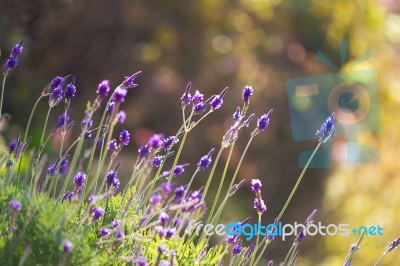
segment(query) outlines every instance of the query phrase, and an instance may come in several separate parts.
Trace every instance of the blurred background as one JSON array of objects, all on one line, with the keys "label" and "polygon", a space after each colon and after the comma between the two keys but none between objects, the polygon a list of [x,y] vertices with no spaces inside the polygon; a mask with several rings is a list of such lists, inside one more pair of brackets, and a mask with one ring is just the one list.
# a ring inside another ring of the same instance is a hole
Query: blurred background
[{"label": "blurred background", "polygon": [[[124,150],[122,168],[128,174],[138,148],[154,133],[174,134],[181,124],[180,97],[189,81],[193,82],[192,91],[199,90],[207,96],[218,93],[227,85],[230,89],[224,100],[224,107],[214,114],[189,136],[180,163],[191,163],[186,173],[176,181],[183,184],[188,181],[199,158],[213,147],[219,147],[223,135],[232,122],[231,115],[241,103],[241,92],[245,85],[252,85],[255,91],[249,112],[255,112],[257,117],[273,108],[270,128],[255,138],[237,179],[260,178],[263,182],[263,196],[269,211],[263,216],[263,223],[271,223],[278,214],[302,169],[298,165],[298,154],[316,146],[317,140],[293,141],[286,87],[286,81],[292,78],[313,76],[337,72],[314,58],[318,51],[322,52],[334,63],[340,65],[339,43],[342,38],[348,39],[347,62],[353,62],[369,49],[373,55],[356,67],[373,69],[377,76],[382,127],[378,132],[367,132],[360,137],[364,141],[380,150],[381,162],[373,164],[349,164],[343,159],[346,141],[343,137],[334,138],[332,145],[333,167],[328,169],[309,169],[283,219],[284,223],[303,222],[314,208],[319,210],[316,220],[325,223],[347,223],[351,226],[378,225],[384,228],[384,236],[367,236],[354,261],[354,265],[367,265],[376,260],[387,245],[400,235],[398,228],[398,216],[400,212],[400,188],[399,165],[397,161],[400,121],[398,117],[400,100],[398,71],[400,52],[400,3],[396,0],[340,0],[336,1],[320,0],[244,0],[154,1],[16,0],[2,0],[0,4],[0,42],[3,63],[13,44],[24,38],[24,50],[19,67],[7,78],[4,111],[12,115],[11,124],[3,128],[3,143],[9,142],[25,125],[32,106],[44,87],[57,75],[75,74],[78,93],[70,115],[80,122],[86,102],[95,98],[96,85],[104,79],[109,79],[114,87],[126,76],[142,69],[143,75],[138,79],[139,87],[130,91],[124,107],[128,117],[124,125],[133,135],[134,141]],[[340,265],[351,244],[357,241],[357,236],[352,235],[345,237],[307,237],[302,245],[298,265]],[[257,217],[252,209],[253,196],[248,182],[231,200],[223,217],[224,223],[242,220],[249,216]],[[283,260],[293,239],[283,242],[275,240],[265,254],[265,262],[270,259]],[[232,174],[254,126],[254,120],[251,128],[243,130],[234,151],[230,170]],[[39,104],[31,132],[37,138],[43,127],[43,120],[48,104],[45,100]],[[395,265],[400,258],[400,253],[396,250],[384,258],[382,265]],[[63,110],[61,104],[52,113],[50,124],[54,123]],[[207,173],[198,177],[196,187],[204,184]],[[222,162],[217,169],[221,172]]]}]

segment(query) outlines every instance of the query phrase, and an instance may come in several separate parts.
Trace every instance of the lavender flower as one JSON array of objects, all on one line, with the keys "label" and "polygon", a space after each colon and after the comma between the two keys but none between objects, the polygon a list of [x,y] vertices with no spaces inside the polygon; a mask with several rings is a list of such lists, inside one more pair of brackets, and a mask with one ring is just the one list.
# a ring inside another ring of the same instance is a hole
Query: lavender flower
[{"label": "lavender flower", "polygon": [[51,88],[55,88],[61,85],[65,82],[65,78],[61,76],[57,76],[53,78],[49,85]]},{"label": "lavender flower", "polygon": [[147,260],[144,258],[140,257],[136,259],[135,262],[138,266],[147,266],[148,264],[147,265]]},{"label": "lavender flower", "polygon": [[148,145],[145,145],[143,146],[138,149],[139,157],[143,158],[147,156],[150,153],[151,149]]},{"label": "lavender flower", "polygon": [[56,173],[57,169],[55,164],[53,164],[49,166],[47,170],[47,174],[50,176],[54,176]]},{"label": "lavender flower", "polygon": [[77,188],[83,189],[82,188],[83,186],[86,178],[86,174],[82,172],[78,172],[75,176],[74,178],[74,182]]},{"label": "lavender flower", "polygon": [[92,194],[88,196],[87,200],[90,204],[91,203],[96,199],[95,195]]},{"label": "lavender flower", "polygon": [[112,152],[117,151],[118,149],[118,144],[116,140],[117,139],[114,139],[110,140],[110,141],[108,145],[108,150]]},{"label": "lavender flower", "polygon": [[242,98],[243,102],[247,103],[249,100],[249,99],[253,94],[253,88],[250,86],[245,86],[245,87],[242,93]]},{"label": "lavender flower", "polygon": [[22,207],[21,203],[17,200],[16,199],[12,199],[9,204],[10,209],[14,211],[18,211],[17,212],[21,211]]},{"label": "lavender flower", "polygon": [[185,188],[182,186],[181,186],[175,189],[175,197],[178,198],[182,198],[184,196],[185,192]]},{"label": "lavender flower", "polygon": [[159,221],[164,224],[164,223],[168,222],[170,217],[169,216],[167,213],[163,212],[161,212],[159,216]]},{"label": "lavender flower", "polygon": [[73,245],[70,241],[66,240],[64,241],[63,241],[61,245],[64,252],[64,253],[68,253],[72,252],[73,249]]},{"label": "lavender flower", "polygon": [[119,87],[117,87],[114,91],[112,99],[117,103],[123,103],[125,100],[125,98],[127,94],[127,89]]},{"label": "lavender flower", "polygon": [[92,213],[94,220],[98,220],[99,219],[103,216],[104,216],[105,212],[102,208],[98,207],[99,208],[94,208],[94,211],[93,209]]},{"label": "lavender flower", "polygon": [[255,209],[260,213],[264,213],[267,209],[267,208],[263,200],[262,199],[260,200],[256,198],[254,201],[254,206],[253,204],[254,209]]},{"label": "lavender flower", "polygon": [[110,101],[109,103],[108,101],[107,107],[106,109],[108,114],[111,114],[115,108],[116,104],[114,101]]},{"label": "lavender flower", "polygon": [[65,125],[63,124],[68,124],[68,123],[70,119],[69,115],[64,113],[59,116],[57,121],[55,125],[56,128],[60,128],[61,127]]},{"label": "lavender flower", "polygon": [[232,251],[231,251],[233,256],[235,256],[241,253],[242,252],[242,248],[240,244],[235,245],[232,249]]},{"label": "lavender flower", "polygon": [[14,69],[18,64],[18,56],[22,54],[23,48],[22,46],[23,40],[18,44],[15,44],[12,49],[9,57],[5,62],[3,65],[3,66],[6,70],[7,71]]},{"label": "lavender flower", "polygon": [[154,134],[149,140],[148,145],[152,148],[156,148],[156,149],[162,146],[163,144],[163,134]]},{"label": "lavender flower", "polygon": [[163,226],[157,225],[159,226],[155,226],[154,231],[155,229],[155,234],[156,234],[161,237],[165,236],[164,235],[164,230]]},{"label": "lavender flower", "polygon": [[162,254],[163,253],[165,253],[167,249],[166,248],[164,245],[159,245],[157,249],[158,252]]},{"label": "lavender flower", "polygon": [[84,130],[86,126],[86,129],[90,129],[93,125],[93,120],[89,119],[90,120],[83,119],[81,122],[81,126],[82,130]]},{"label": "lavender flower", "polygon": [[166,238],[170,238],[174,236],[176,232],[176,229],[174,228],[170,228],[166,230],[165,234]]},{"label": "lavender flower", "polygon": [[190,164],[185,164],[183,165],[177,165],[174,169],[174,173],[173,175],[174,177],[182,175],[184,173],[185,167],[186,167]]},{"label": "lavender flower", "polygon": [[202,94],[197,90],[196,91],[192,98],[193,104],[197,104],[203,102],[204,98],[204,95]]},{"label": "lavender flower", "polygon": [[124,232],[123,228],[118,227],[118,229],[117,227],[114,231],[114,236],[117,240],[121,242],[123,239],[125,235],[124,236]]},{"label": "lavender flower", "polygon": [[12,140],[9,145],[9,153],[11,154],[15,151],[16,151],[17,146],[17,142],[16,140]]},{"label": "lavender flower", "polygon": [[76,86],[75,88],[74,84],[71,83],[67,85],[65,89],[64,96],[67,100],[72,100],[75,96],[76,90]]},{"label": "lavender flower", "polygon": [[117,179],[117,174],[116,170],[110,170],[106,176],[106,181],[108,189],[109,188],[114,187],[115,191],[116,190],[119,188],[120,182],[118,178]]},{"label": "lavender flower", "polygon": [[172,190],[172,184],[168,183],[163,183],[161,186],[162,190],[164,194],[169,194]]},{"label": "lavender flower", "polygon": [[194,109],[194,114],[201,114],[206,110],[207,106],[207,105],[202,102],[197,103],[195,106],[194,104],[193,111]]},{"label": "lavender flower", "polygon": [[213,111],[218,109],[222,106],[223,102],[223,98],[224,96],[227,92],[228,88],[224,88],[220,95],[218,95],[214,96],[210,103],[211,107],[211,108]]},{"label": "lavender flower", "polygon": [[235,244],[237,241],[237,235],[235,234],[233,235],[228,235],[225,240],[226,243],[231,244]]},{"label": "lavender flower", "polygon": [[161,166],[159,165],[161,165],[163,160],[163,156],[157,156],[153,158],[151,164],[153,168],[157,168]]},{"label": "lavender flower", "polygon": [[57,86],[51,93],[49,99],[49,104],[50,108],[52,108],[59,104],[62,99],[63,95],[62,95],[63,93],[62,86]]},{"label": "lavender flower", "polygon": [[67,157],[64,157],[61,161],[59,168],[59,173],[64,174],[64,175],[67,174],[69,167],[69,161]]},{"label": "lavender flower", "polygon": [[114,228],[116,228],[120,226],[122,221],[120,219],[116,219],[111,222],[111,226]]},{"label": "lavender flower", "polygon": [[123,124],[126,120],[126,113],[122,110],[120,111],[119,111],[116,117],[118,123]]},{"label": "lavender flower", "polygon": [[320,129],[316,131],[316,135],[321,143],[324,143],[330,140],[332,140],[331,139],[335,132],[334,123],[335,114],[333,112],[332,115],[326,119],[326,121],[322,124]]},{"label": "lavender flower", "polygon": [[96,92],[99,98],[102,99],[106,97],[109,93],[110,89],[109,81],[107,80],[103,80],[98,86],[97,90]]},{"label": "lavender flower", "polygon": [[170,148],[170,146],[176,143],[177,141],[178,143],[178,139],[177,139],[173,136],[171,136],[163,140],[162,146],[166,152],[169,148]]},{"label": "lavender flower", "polygon": [[400,244],[400,237],[396,239],[391,242],[386,249],[385,248],[384,254],[386,254],[397,248],[398,248],[398,247]]},{"label": "lavender flower", "polygon": [[199,161],[197,165],[198,169],[199,170],[203,171],[205,170],[211,165],[212,161],[212,154],[213,154],[215,150],[214,148],[210,150],[208,154],[203,156]]},{"label": "lavender flower", "polygon": [[257,122],[257,129],[260,131],[265,131],[269,125],[270,121],[270,114],[271,114],[273,110],[271,109],[267,114],[263,114]]},{"label": "lavender flower", "polygon": [[191,104],[192,100],[192,97],[190,93],[189,92],[191,88],[192,83],[190,81],[187,85],[186,89],[184,93],[181,97],[181,102],[183,107],[187,105]]},{"label": "lavender flower", "polygon": [[251,188],[253,192],[259,191],[261,189],[262,185],[261,181],[258,179],[252,179],[251,184]]},{"label": "lavender flower", "polygon": [[63,196],[62,199],[62,204],[65,200],[69,200],[74,196],[74,192],[67,191]]},{"label": "lavender flower", "polygon": [[119,139],[124,146],[127,146],[129,143],[130,139],[130,135],[128,131],[127,130],[123,130],[120,132]]},{"label": "lavender flower", "polygon": [[110,235],[110,231],[109,229],[104,227],[105,228],[101,228],[99,232],[101,237],[104,237],[105,238],[109,236]]},{"label": "lavender flower", "polygon": [[242,117],[240,107],[237,107],[237,108],[234,114],[233,113],[233,117],[234,121],[238,122]]},{"label": "lavender flower", "polygon": [[153,205],[159,204],[161,202],[162,198],[163,197],[159,194],[156,194],[152,195],[149,199],[149,203]]},{"label": "lavender flower", "polygon": [[159,265],[160,266],[169,266],[172,264],[170,262],[166,261],[161,261]]}]

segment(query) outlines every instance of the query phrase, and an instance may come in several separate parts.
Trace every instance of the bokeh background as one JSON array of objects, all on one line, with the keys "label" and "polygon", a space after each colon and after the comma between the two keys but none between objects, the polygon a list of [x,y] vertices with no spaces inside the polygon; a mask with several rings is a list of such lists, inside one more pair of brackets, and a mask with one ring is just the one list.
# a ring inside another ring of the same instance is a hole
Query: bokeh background
[{"label": "bokeh background", "polygon": [[[279,212],[292,188],[301,169],[296,162],[299,153],[316,145],[316,141],[297,142],[292,139],[286,87],[286,81],[291,78],[333,73],[336,72],[315,59],[316,52],[321,51],[335,63],[340,64],[339,41],[345,37],[349,42],[347,61],[352,62],[370,48],[372,56],[357,67],[374,69],[377,74],[382,124],[380,132],[363,134],[362,141],[379,148],[382,160],[376,164],[349,164],[344,161],[345,138],[334,138],[333,145],[334,168],[326,169],[309,169],[282,222],[302,222],[313,209],[320,210],[316,220],[325,223],[347,223],[352,226],[379,225],[384,228],[384,237],[367,236],[354,261],[354,265],[367,265],[377,259],[388,243],[400,234],[398,225],[400,210],[400,184],[398,156],[400,121],[398,117],[400,100],[398,71],[400,55],[400,3],[396,0],[339,0],[335,1],[321,0],[242,0],[154,1],[16,0],[1,0],[0,5],[0,43],[3,61],[12,44],[23,38],[25,47],[19,66],[7,80],[5,96],[4,111],[12,115],[11,124],[2,126],[2,142],[6,143],[25,126],[30,110],[42,89],[56,75],[75,74],[78,91],[71,115],[80,122],[86,102],[94,98],[97,85],[102,79],[109,79],[115,87],[125,76],[142,69],[143,73],[138,80],[140,87],[129,92],[124,108],[128,115],[125,125],[133,134],[134,140],[122,154],[124,171],[128,172],[136,155],[137,146],[144,144],[152,133],[174,134],[181,123],[179,99],[187,83],[192,80],[194,88],[207,95],[218,94],[226,85],[230,88],[224,106],[191,134],[185,146],[181,163],[192,163],[186,174],[176,182],[185,183],[199,158],[213,147],[219,147],[222,136],[231,123],[231,115],[241,102],[241,91],[245,85],[252,85],[256,92],[251,101],[251,111],[259,115],[273,108],[270,128],[255,139],[238,177],[242,179],[260,178],[264,183],[263,196],[269,210],[262,220],[269,224]],[[340,265],[351,243],[357,240],[356,236],[307,238],[302,245],[298,265]],[[243,219],[249,216],[255,217],[252,207],[253,197],[248,183],[233,197],[222,220],[226,223]],[[291,244],[292,239],[284,243],[275,240],[265,254],[265,259],[282,260]],[[232,174],[252,129],[243,131],[234,151],[232,163],[229,170]],[[34,117],[33,136],[40,135],[47,104],[44,100],[38,107],[38,114]],[[382,265],[395,265],[400,258],[400,253],[396,250],[384,258]],[[60,105],[52,114],[50,121],[54,122],[63,109]],[[197,186],[201,186],[206,175],[199,177]]]}]

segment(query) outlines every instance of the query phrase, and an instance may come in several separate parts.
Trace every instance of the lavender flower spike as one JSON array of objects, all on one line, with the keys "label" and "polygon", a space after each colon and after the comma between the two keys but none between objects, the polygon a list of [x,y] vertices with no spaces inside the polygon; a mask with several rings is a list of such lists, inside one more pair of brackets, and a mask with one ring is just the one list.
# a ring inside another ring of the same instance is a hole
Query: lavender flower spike
[{"label": "lavender flower spike", "polygon": [[258,179],[252,179],[251,184],[251,188],[253,192],[259,191],[261,189],[262,185],[261,181]]},{"label": "lavender flower spike", "polygon": [[218,95],[214,96],[210,103],[211,107],[212,110],[214,111],[218,109],[222,106],[223,102],[223,98],[227,92],[228,91],[228,87],[225,87],[222,92]]},{"label": "lavender flower spike", "polygon": [[184,93],[181,97],[181,102],[183,107],[187,105],[191,104],[192,100],[192,97],[190,93],[189,92],[191,88],[192,84],[192,82],[189,82],[187,85],[187,86]]},{"label": "lavender flower spike", "polygon": [[273,109],[271,109],[267,114],[263,114],[257,122],[257,129],[260,131],[265,131],[269,125],[270,119],[270,115],[273,111]]},{"label": "lavender flower spike", "polygon": [[326,119],[326,121],[322,124],[320,129],[316,131],[316,135],[321,143],[324,143],[330,140],[332,140],[331,139],[335,132],[334,123],[335,114],[333,112],[332,115]]},{"label": "lavender flower spike", "polygon": [[19,211],[17,212],[21,211],[22,207],[21,203],[17,200],[14,199],[10,201],[9,206],[13,211]]},{"label": "lavender flower spike", "polygon": [[20,40],[22,41],[18,44],[15,44],[12,49],[11,53],[9,57],[5,62],[3,65],[3,66],[6,70],[7,71],[11,70],[17,67],[18,63],[18,56],[22,54],[23,49],[22,44],[23,44],[23,40]]},{"label": "lavender flower spike", "polygon": [[244,103],[245,101],[245,103],[249,101],[249,99],[253,94],[253,88],[250,86],[245,86],[245,87],[242,93],[242,99]]},{"label": "lavender flower spike", "polygon": [[65,253],[69,253],[72,252],[73,248],[73,244],[70,241],[66,240],[67,241],[63,241],[61,245],[62,245],[63,250]]},{"label": "lavender flower spike", "polygon": [[103,80],[98,86],[96,93],[97,93],[98,97],[102,99],[106,97],[109,93],[110,89],[109,80]]},{"label": "lavender flower spike", "polygon": [[212,157],[211,157],[215,150],[215,148],[214,148],[210,150],[208,154],[204,156],[199,160],[198,165],[197,163],[198,170],[204,171],[205,170],[211,165],[212,161]]}]

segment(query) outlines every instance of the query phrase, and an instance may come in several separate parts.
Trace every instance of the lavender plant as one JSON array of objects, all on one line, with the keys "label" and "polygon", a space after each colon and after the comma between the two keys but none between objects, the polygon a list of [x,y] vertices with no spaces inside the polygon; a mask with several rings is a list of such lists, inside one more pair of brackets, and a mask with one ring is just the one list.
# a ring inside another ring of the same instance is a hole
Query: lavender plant
[{"label": "lavender plant", "polygon": [[[228,88],[207,98],[199,91],[191,94],[192,82],[188,84],[181,98],[182,126],[172,135],[156,134],[151,137],[146,145],[139,147],[131,174],[125,177],[118,173],[120,168],[130,164],[119,160],[119,153],[130,143],[130,131],[126,129],[116,132],[117,124],[123,125],[127,115],[122,108],[129,90],[138,86],[135,82],[140,75],[140,71],[124,78],[121,84],[112,90],[109,80],[102,80],[95,91],[95,99],[88,102],[79,127],[70,119],[69,111],[76,93],[75,78],[71,75],[54,77],[42,91],[33,107],[22,137],[19,133],[0,154],[0,184],[2,191],[0,195],[0,265],[221,265],[225,261],[229,261],[229,265],[258,265],[267,247],[275,237],[268,235],[262,238],[258,235],[255,242],[247,243],[234,234],[219,244],[213,245],[210,237],[203,234],[199,237],[184,230],[189,222],[217,225],[227,202],[246,181],[236,179],[248,149],[256,136],[265,132],[269,126],[272,110],[260,116],[255,126],[251,124],[256,114],[247,114],[250,107],[250,99],[254,92],[252,87],[246,85],[242,94],[243,105],[235,110],[231,127],[223,134],[220,148],[210,148],[210,152],[200,158],[187,185],[177,185],[180,176],[189,170],[189,163],[182,162],[181,154],[190,132],[206,118],[221,108]],[[308,166],[319,147],[331,139],[334,133],[334,114],[326,120],[316,134],[319,141],[306,166],[301,173],[278,217],[274,221],[275,225],[280,221],[300,184]],[[30,146],[30,126],[37,106],[47,98],[49,106],[38,147]],[[1,114],[6,78],[16,67],[23,49],[22,42],[13,46],[10,56],[3,65],[3,78],[0,105],[0,119],[5,115]],[[253,128],[233,175],[229,175],[227,171],[236,142],[247,126]],[[258,179],[251,179],[251,189],[254,193],[254,207],[260,224],[267,207],[262,198],[262,182]],[[224,163],[223,171],[211,208],[207,210],[205,201],[219,163]],[[299,246],[305,236],[300,232],[282,265],[294,265],[299,253]],[[49,140],[60,133],[60,145],[56,155],[46,153]],[[48,121],[52,111],[56,113],[58,105],[64,105],[52,130],[48,130]],[[197,176],[207,172],[208,176],[204,186],[193,188],[193,181]],[[79,132],[70,146],[65,143],[65,135],[73,131]],[[385,251],[383,256],[398,246],[399,241],[395,240]],[[314,221],[316,210],[306,219],[306,225]],[[223,162],[220,157],[227,149],[228,155],[227,160]],[[350,265],[354,252],[345,264]],[[167,169],[167,161],[172,162],[172,166]],[[246,219],[240,224],[245,225],[250,219]]]}]

